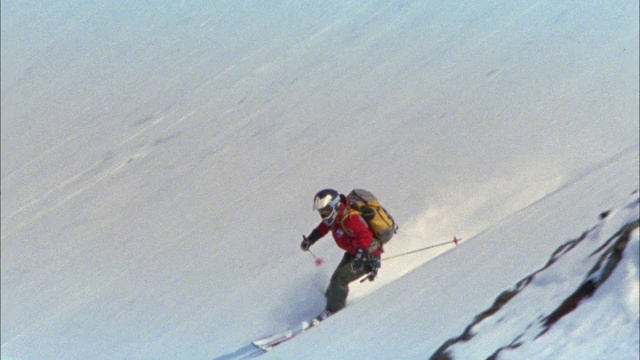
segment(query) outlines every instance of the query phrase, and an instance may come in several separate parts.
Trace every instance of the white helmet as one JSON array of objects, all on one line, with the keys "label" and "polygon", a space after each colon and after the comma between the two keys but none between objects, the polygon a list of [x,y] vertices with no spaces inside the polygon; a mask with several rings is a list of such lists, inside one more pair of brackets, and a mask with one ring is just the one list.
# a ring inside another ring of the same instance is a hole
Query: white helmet
[{"label": "white helmet", "polygon": [[325,225],[330,226],[332,225],[334,221],[339,210],[340,204],[340,198],[339,194],[336,190],[330,189],[325,189],[320,191],[315,195],[314,199],[313,210],[317,210],[322,218]]}]

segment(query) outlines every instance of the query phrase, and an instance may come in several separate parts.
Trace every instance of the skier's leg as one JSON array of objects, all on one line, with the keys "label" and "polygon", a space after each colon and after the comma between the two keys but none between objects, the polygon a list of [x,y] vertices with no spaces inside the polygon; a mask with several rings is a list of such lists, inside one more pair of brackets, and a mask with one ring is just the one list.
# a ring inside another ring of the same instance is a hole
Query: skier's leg
[{"label": "skier's leg", "polygon": [[332,313],[334,313],[340,310],[346,306],[346,301],[349,291],[348,283],[356,280],[366,274],[366,271],[353,272],[350,265],[352,258],[351,254],[345,253],[344,257],[336,269],[333,274],[328,288],[325,295],[326,295],[327,301],[326,309]]}]

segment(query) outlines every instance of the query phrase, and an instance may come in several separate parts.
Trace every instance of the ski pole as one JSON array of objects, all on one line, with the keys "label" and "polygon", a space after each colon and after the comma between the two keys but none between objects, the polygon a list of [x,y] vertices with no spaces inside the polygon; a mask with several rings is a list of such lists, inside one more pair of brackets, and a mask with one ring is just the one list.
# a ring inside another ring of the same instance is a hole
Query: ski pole
[{"label": "ski pole", "polygon": [[462,240],[454,236],[453,240],[430,246],[418,249],[403,253],[387,257],[381,260],[388,260],[419,252],[438,247],[453,243],[458,246],[458,242]]},{"label": "ski pole", "polygon": [[313,257],[315,261],[316,266],[318,266],[318,267],[322,265],[324,261],[322,258],[318,257],[309,249],[308,251]]},{"label": "ski pole", "polygon": [[[399,254],[384,258],[382,260],[386,261],[387,260],[400,257],[414,253],[430,249],[437,247],[446,245],[452,243],[453,243],[458,246],[458,242],[462,240],[454,236],[453,240],[438,244],[422,248]],[[368,279],[369,274],[366,274],[360,279],[360,283],[362,283]]]}]

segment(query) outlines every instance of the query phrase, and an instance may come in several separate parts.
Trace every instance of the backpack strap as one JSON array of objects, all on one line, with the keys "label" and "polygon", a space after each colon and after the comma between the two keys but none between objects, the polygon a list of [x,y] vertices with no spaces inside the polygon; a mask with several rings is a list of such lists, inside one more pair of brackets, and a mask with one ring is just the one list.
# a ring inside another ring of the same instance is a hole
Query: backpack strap
[{"label": "backpack strap", "polygon": [[340,219],[340,225],[342,230],[349,235],[352,236],[354,235],[351,231],[344,226],[344,221],[349,217],[354,214],[360,214],[360,212],[356,209],[351,206],[349,206],[349,207],[345,209]]}]

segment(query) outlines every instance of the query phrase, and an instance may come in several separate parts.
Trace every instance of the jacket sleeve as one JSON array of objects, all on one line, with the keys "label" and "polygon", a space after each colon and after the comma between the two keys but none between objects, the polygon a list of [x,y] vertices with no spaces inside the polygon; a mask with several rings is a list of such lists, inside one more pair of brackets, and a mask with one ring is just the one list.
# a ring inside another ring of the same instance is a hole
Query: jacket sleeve
[{"label": "jacket sleeve", "polygon": [[325,224],[321,222],[307,237],[307,238],[312,244],[316,242],[321,238],[325,236],[329,231],[329,229]]},{"label": "jacket sleeve", "polygon": [[373,243],[374,236],[372,232],[368,226],[363,218],[358,214],[353,214],[344,219],[343,226],[345,231],[352,239],[352,245],[354,251],[359,248],[369,251]]}]

